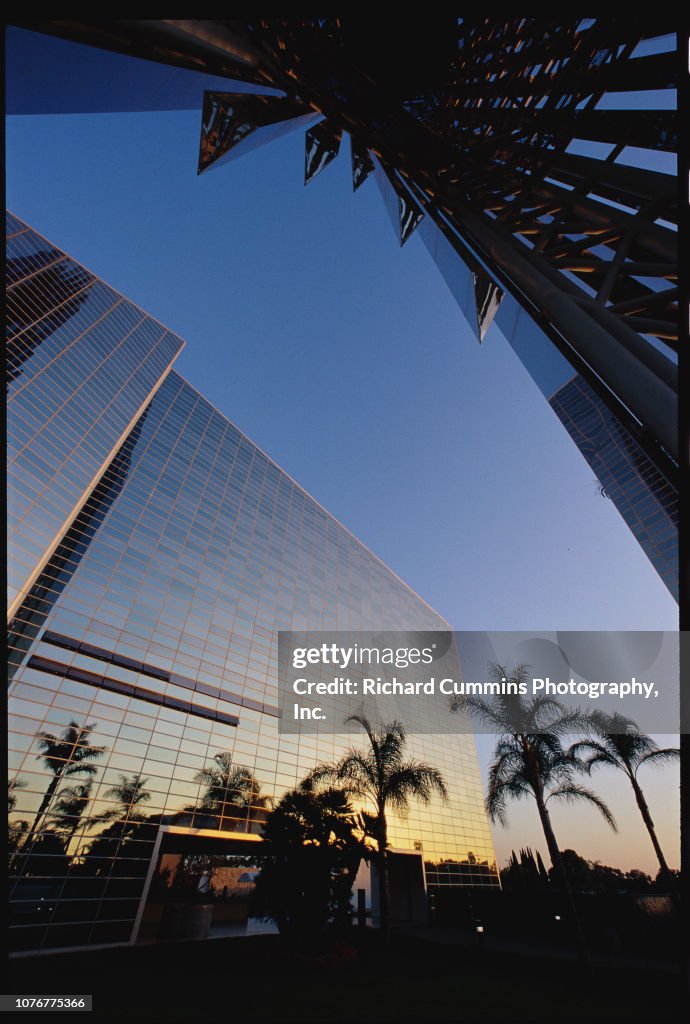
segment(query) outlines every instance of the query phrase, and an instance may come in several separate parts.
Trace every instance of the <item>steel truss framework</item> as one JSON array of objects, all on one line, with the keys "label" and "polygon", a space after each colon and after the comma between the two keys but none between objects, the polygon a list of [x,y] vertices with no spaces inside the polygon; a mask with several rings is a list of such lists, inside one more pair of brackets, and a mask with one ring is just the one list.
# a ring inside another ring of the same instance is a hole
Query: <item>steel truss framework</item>
[{"label": "steel truss framework", "polygon": [[676,116],[667,99],[676,87],[678,62],[675,44],[660,45],[660,38],[675,31],[673,23],[656,14],[594,19],[564,19],[426,16],[413,22],[363,16],[207,21],[34,22],[25,26],[98,46],[279,90],[281,95],[206,94],[199,171],[310,118],[305,147],[305,184],[337,157],[343,132],[350,134],[354,189],[359,188],[373,170],[381,168],[398,197],[401,245],[427,216],[474,274],[480,340],[506,292],[522,306],[612,413],[673,490],[677,490],[677,354],[678,350],[677,187],[667,159],[677,146]]}]

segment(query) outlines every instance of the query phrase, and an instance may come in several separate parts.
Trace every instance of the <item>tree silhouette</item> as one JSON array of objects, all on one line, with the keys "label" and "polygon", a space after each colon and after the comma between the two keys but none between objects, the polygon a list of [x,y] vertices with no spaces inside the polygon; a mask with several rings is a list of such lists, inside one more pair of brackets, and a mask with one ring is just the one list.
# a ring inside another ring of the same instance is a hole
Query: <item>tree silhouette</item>
[{"label": "tree silhouette", "polygon": [[24,844],[24,848],[28,850],[44,817],[48,812],[60,784],[66,779],[78,775],[94,776],[98,769],[92,762],[102,757],[107,748],[102,746],[94,746],[89,743],[90,736],[97,724],[91,723],[81,726],[73,719],[60,737],[46,732],[39,732],[37,736],[40,753],[37,757],[52,774],[51,778]]},{"label": "tree silhouette", "polygon": [[535,856],[530,847],[521,849],[519,860],[515,850],[511,850],[511,855],[505,868],[501,870],[501,881],[504,889],[525,890],[543,889],[549,884],[549,876],[538,850]]},{"label": "tree silhouette", "polygon": [[579,762],[562,748],[560,736],[587,726],[590,718],[577,709],[567,710],[555,699],[545,696],[525,698],[520,691],[526,689],[529,679],[527,666],[518,665],[512,673],[496,663],[489,666],[492,681],[499,684],[505,681],[509,692],[486,697],[472,695],[451,697],[449,703],[453,713],[471,712],[498,737],[489,774],[486,807],[491,819],[505,825],[508,799],[534,798],[554,871],[566,899],[581,960],[589,967],[589,955],[563,858],[555,836],[548,805],[551,800],[570,802],[585,801],[595,806],[612,829],[616,830],[615,820],[606,804],[594,793],[575,780]]},{"label": "tree silhouette", "polygon": [[676,887],[675,878],[668,866],[658,839],[650,811],[637,777],[640,768],[644,765],[666,764],[680,756],[679,748],[661,748],[647,735],[642,733],[633,721],[619,714],[609,715],[596,711],[591,717],[599,738],[583,740],[571,745],[570,754],[580,760],[585,770],[590,774],[595,767],[602,765],[612,767],[623,772],[632,787],[637,805],[655,851],[660,867],[660,873],[665,882],[675,893]]},{"label": "tree silhouette", "polygon": [[17,798],[17,791],[20,789],[26,788],[26,782],[16,777],[8,780],[8,813],[11,813],[15,809]]},{"label": "tree silhouette", "polygon": [[[105,790],[102,797],[115,801],[115,806],[89,818],[89,828],[102,824],[107,825],[90,840],[84,850],[80,852],[84,859],[84,871],[98,875],[107,871],[113,875],[139,876],[144,863],[141,850],[144,842],[153,842],[160,820],[160,815],[148,816],[141,811],[141,806],[150,800],[151,795],[145,788],[148,779],[142,778],[140,774],[128,775],[120,774],[118,783]],[[136,891],[137,882],[132,882],[132,889]]]},{"label": "tree silhouette", "polygon": [[56,829],[64,835],[64,846],[66,851],[72,838],[78,829],[84,813],[91,799],[93,780],[89,779],[86,783],[78,783],[63,787],[58,793],[53,803],[49,817],[55,821]]},{"label": "tree silhouette", "polygon": [[136,808],[150,800],[152,794],[144,788],[149,779],[142,779],[140,773],[130,776],[119,774],[119,783],[104,791],[103,798],[116,801],[116,806],[91,818],[93,823],[117,820],[123,822],[137,820],[143,820],[145,816]]},{"label": "tree silhouette", "polygon": [[[29,821],[23,820],[8,821],[8,862],[10,872],[14,867],[14,856],[25,838],[29,828]],[[26,782],[17,777],[8,780],[8,815],[14,811],[17,801],[17,791],[26,788]]]},{"label": "tree silhouette", "polygon": [[263,867],[257,881],[256,898],[263,903],[264,911],[275,920],[282,934],[313,941],[332,920],[336,927],[348,927],[351,922],[351,899],[352,885],[362,857],[367,855],[362,818],[353,809],[345,792],[341,789],[329,788],[319,792],[300,789],[287,792],[268,816],[264,826]]},{"label": "tree silhouette", "polygon": [[323,782],[334,782],[351,795],[365,799],[373,805],[374,813],[371,819],[371,833],[377,845],[377,862],[379,870],[381,927],[385,942],[390,938],[390,901],[387,858],[388,838],[387,812],[392,810],[401,816],[406,816],[411,798],[428,804],[435,792],[443,799],[448,798],[445,782],[439,770],[423,762],[403,759],[406,737],[403,725],[397,721],[382,725],[377,731],[365,716],[353,715],[345,722],[355,722],[362,726],[368,738],[368,748],[362,751],[352,747],[336,764],[319,764],[309,775],[302,785],[308,788]]},{"label": "tree silhouette", "polygon": [[218,829],[237,830],[249,814],[251,808],[265,808],[270,802],[271,797],[260,795],[260,784],[253,774],[248,768],[233,764],[231,756],[228,752],[221,752],[214,755],[212,764],[206,766],[196,773],[194,781],[204,786],[205,790],[200,805],[188,808],[193,811],[202,811],[219,819]]}]

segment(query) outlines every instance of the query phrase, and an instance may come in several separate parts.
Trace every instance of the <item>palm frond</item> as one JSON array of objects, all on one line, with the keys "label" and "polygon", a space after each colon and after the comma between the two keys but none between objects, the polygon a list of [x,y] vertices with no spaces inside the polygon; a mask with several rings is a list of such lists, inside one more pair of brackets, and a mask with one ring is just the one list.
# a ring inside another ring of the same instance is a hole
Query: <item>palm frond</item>
[{"label": "palm frond", "polygon": [[619,831],[614,817],[607,805],[597,794],[583,786],[573,782],[568,782],[552,790],[547,797],[547,801],[553,798],[563,800],[568,803],[584,800],[594,805],[600,812],[613,831]]},{"label": "palm frond", "polygon": [[481,724],[499,731],[504,731],[505,721],[502,707],[487,699],[471,695],[457,695],[449,698],[449,708],[452,713],[467,713],[474,716]]},{"label": "palm frond", "polygon": [[644,764],[652,764],[652,766],[659,764],[667,764],[680,758],[680,748],[658,748],[651,751],[640,758],[635,769],[635,776],[639,768]]},{"label": "palm frond", "polygon": [[429,803],[434,793],[438,794],[445,801],[448,795],[444,780],[440,772],[428,765],[420,762],[411,761],[399,766],[396,770],[392,771],[386,780],[383,792],[384,800],[402,816],[406,816],[410,798],[414,798],[424,803]]},{"label": "palm frond", "polygon": [[611,714],[598,710],[594,710],[591,714],[591,719],[597,731],[603,736],[617,734],[638,734],[642,735],[637,724],[631,719],[616,712]]},{"label": "palm frond", "polygon": [[591,774],[592,768],[600,764],[604,764],[620,768],[624,767],[614,752],[608,749],[605,745],[594,740],[584,740],[572,744],[568,752],[579,769]]},{"label": "palm frond", "polygon": [[486,811],[492,821],[499,821],[504,827],[507,823],[507,798],[520,799],[534,795],[526,782],[517,775],[513,775],[505,778],[497,778],[490,780],[485,801]]}]

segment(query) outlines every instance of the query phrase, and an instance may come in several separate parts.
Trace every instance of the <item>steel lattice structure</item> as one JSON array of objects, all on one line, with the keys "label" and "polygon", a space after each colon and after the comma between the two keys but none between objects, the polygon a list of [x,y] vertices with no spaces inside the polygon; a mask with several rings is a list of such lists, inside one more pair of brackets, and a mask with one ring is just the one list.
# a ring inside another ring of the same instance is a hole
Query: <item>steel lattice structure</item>
[{"label": "steel lattice structure", "polygon": [[[672,102],[678,71],[676,45],[659,43],[675,26],[657,14],[594,19],[425,16],[413,22],[363,16],[205,21],[34,22],[25,26],[105,48],[272,88],[273,94],[206,93],[198,169],[203,170],[302,124],[306,127],[305,183],[337,157],[344,132],[350,136],[354,189],[374,173],[398,225],[402,245],[418,227],[438,263],[449,249],[459,256],[457,271],[441,270],[458,297],[470,272],[473,294],[463,308],[480,341],[494,317],[534,377],[544,359],[523,343],[529,322],[570,369],[559,376],[557,393],[544,392],[671,590],[675,591],[678,470],[677,419],[678,284],[676,180],[667,158],[677,147],[677,124]],[[637,515],[640,504],[620,482],[632,469],[668,527],[662,536]]]}]

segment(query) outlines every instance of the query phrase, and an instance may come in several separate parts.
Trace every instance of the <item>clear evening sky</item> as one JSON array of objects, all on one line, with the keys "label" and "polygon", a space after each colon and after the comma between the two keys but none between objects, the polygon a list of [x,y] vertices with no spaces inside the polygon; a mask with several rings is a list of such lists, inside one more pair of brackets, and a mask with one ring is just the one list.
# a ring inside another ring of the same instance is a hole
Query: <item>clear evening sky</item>
[{"label": "clear evening sky", "polygon": [[[200,111],[167,112],[10,116],[7,121],[7,205],[13,212],[187,340],[176,368],[457,629],[676,629],[678,608],[609,500],[599,496],[593,474],[496,327],[479,346],[420,240],[414,237],[400,250],[373,179],[352,194],[347,138],[338,159],[305,189],[302,131],[196,177]],[[594,809],[566,807],[552,810],[558,841],[589,859],[655,873],[658,867],[628,784],[602,769],[590,784],[608,801],[619,821],[620,833],[614,836]],[[43,46],[33,59],[30,34],[8,30],[8,110],[16,83],[12,52],[22,35],[22,64],[40,94],[40,83],[82,74],[84,90],[102,88],[92,50],[87,71],[63,60],[56,40],[52,67]],[[640,776],[668,861],[678,864],[678,770],[650,769]],[[546,854],[535,809],[525,802],[509,808],[510,827],[493,829],[498,861],[502,866],[511,849],[530,845]],[[491,757],[492,739],[477,737],[483,778]]]}]

